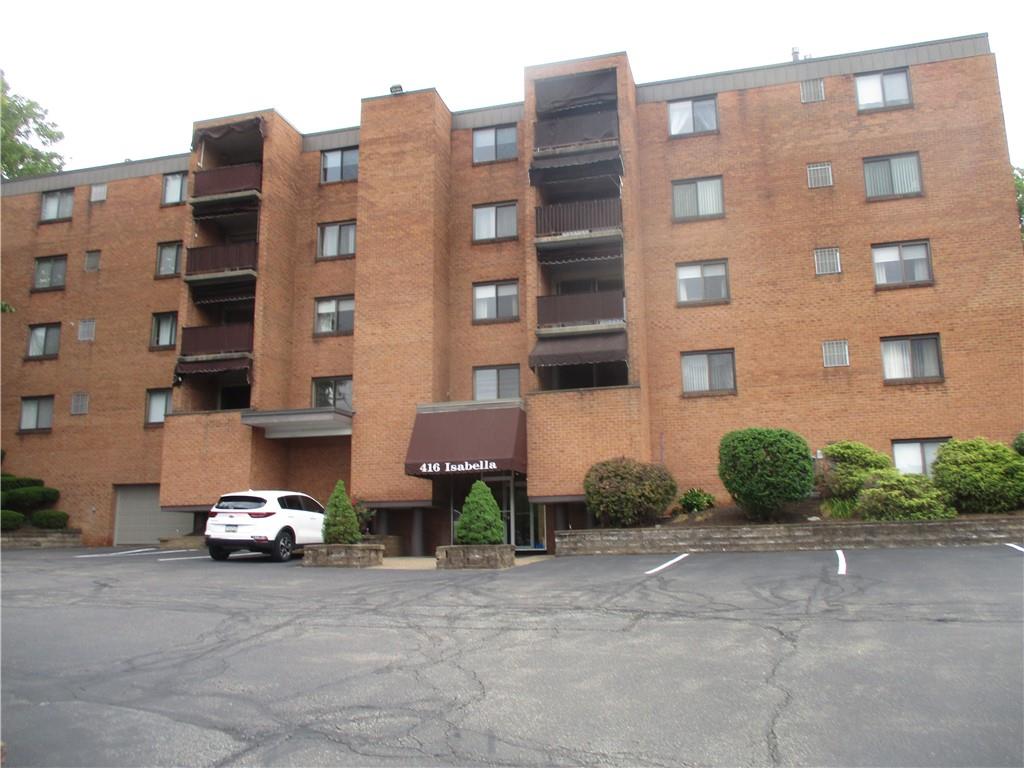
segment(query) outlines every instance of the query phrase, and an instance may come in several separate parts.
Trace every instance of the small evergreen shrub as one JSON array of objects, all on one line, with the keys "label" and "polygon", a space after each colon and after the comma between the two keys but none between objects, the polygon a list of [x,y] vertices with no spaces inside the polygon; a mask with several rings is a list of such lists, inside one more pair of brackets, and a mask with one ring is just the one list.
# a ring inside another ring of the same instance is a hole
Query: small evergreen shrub
[{"label": "small evergreen shrub", "polygon": [[980,438],[970,440],[952,440],[942,445],[932,468],[935,485],[947,493],[954,507],[962,513],[1002,513],[1024,506],[1024,457],[1016,453],[1004,444]]},{"label": "small evergreen shrub", "polygon": [[505,525],[496,501],[490,489],[483,481],[477,480],[473,484],[464,502],[460,516],[455,525],[456,543],[467,545],[492,545],[505,543],[506,537]]},{"label": "small evergreen shrub", "polygon": [[69,517],[68,514],[62,511],[49,509],[35,511],[30,518],[32,525],[38,528],[49,529],[63,529],[67,527]]},{"label": "small evergreen shrub", "polygon": [[764,520],[773,517],[785,502],[798,500],[809,496],[813,486],[813,461],[806,441],[795,433],[782,429],[751,428],[729,432],[721,440],[719,450],[719,475],[730,494],[751,519]]},{"label": "small evergreen shrub", "polygon": [[43,482],[41,479],[25,477],[19,477],[12,475],[5,475],[0,482],[0,490],[7,491],[25,487],[43,486]]},{"label": "small evergreen shrub", "polygon": [[948,503],[948,497],[927,477],[920,475],[894,475],[885,473],[871,477],[856,501],[856,513],[867,520],[894,521],[935,520],[956,518],[956,512]]},{"label": "small evergreen shrub", "polygon": [[835,465],[844,465],[858,467],[864,469],[883,469],[893,466],[888,456],[875,450],[864,444],[856,441],[840,441],[826,446],[823,450],[823,454]]},{"label": "small evergreen shrub", "polygon": [[0,511],[0,530],[5,531],[11,531],[19,529],[25,523],[25,516],[18,511],[4,509]]},{"label": "small evergreen shrub", "polygon": [[665,466],[640,462],[624,457],[594,463],[587,472],[584,481],[584,487],[587,506],[602,526],[627,527],[651,525],[669,508],[677,494],[677,484]]},{"label": "small evergreen shrub", "polygon": [[821,494],[827,498],[856,499],[870,472],[893,468],[888,456],[874,450],[862,443],[854,441],[841,441],[827,446],[823,449],[823,453],[830,463],[820,480]]},{"label": "small evergreen shrub", "polygon": [[355,544],[361,541],[362,537],[355,511],[347,493],[344,481],[338,480],[325,509],[323,524],[323,539],[325,544]]},{"label": "small evergreen shrub", "polygon": [[682,494],[678,502],[678,506],[685,512],[689,514],[696,514],[714,506],[714,496],[706,492],[702,489],[694,487],[689,489]]},{"label": "small evergreen shrub", "polygon": [[1012,443],[1013,449],[1020,455],[1024,456],[1024,430],[1015,437]]},{"label": "small evergreen shrub", "polygon": [[28,486],[3,492],[3,498],[0,505],[4,508],[22,512],[30,512],[53,504],[59,499],[60,493],[57,489],[41,486]]},{"label": "small evergreen shrub", "polygon": [[822,501],[822,509],[824,516],[833,519],[848,519],[852,517],[855,511],[857,504],[857,498],[846,498],[834,497]]}]

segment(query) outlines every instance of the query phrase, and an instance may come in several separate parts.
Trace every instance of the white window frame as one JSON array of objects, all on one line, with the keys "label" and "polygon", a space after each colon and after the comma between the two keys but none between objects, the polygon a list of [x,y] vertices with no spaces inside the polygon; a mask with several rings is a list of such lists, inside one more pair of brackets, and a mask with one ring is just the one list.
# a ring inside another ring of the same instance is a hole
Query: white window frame
[{"label": "white window frame", "polygon": [[809,189],[824,188],[833,186],[833,181],[832,166],[829,160],[824,162],[809,163],[806,168],[807,172],[807,183]]}]

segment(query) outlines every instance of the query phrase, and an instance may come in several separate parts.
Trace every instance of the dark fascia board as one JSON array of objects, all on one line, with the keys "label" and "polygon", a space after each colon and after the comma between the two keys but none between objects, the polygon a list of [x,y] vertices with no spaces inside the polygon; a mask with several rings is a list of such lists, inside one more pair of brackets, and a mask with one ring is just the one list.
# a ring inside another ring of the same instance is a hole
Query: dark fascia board
[{"label": "dark fascia board", "polygon": [[7,181],[0,188],[0,193],[4,197],[25,194],[30,194],[146,176],[188,171],[190,155],[186,153],[142,160],[125,162],[69,171],[64,171]]}]

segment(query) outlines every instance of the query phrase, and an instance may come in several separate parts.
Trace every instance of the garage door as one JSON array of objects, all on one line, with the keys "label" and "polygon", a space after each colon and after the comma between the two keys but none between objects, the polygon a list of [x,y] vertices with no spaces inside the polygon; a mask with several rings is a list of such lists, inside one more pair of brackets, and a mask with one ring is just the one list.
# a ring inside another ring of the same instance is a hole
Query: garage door
[{"label": "garage door", "polygon": [[185,513],[161,511],[159,503],[159,485],[132,485],[130,486],[115,486],[116,498],[116,510],[114,543],[118,545],[137,544],[157,544],[160,537],[184,535],[191,533],[193,522],[193,515]]}]

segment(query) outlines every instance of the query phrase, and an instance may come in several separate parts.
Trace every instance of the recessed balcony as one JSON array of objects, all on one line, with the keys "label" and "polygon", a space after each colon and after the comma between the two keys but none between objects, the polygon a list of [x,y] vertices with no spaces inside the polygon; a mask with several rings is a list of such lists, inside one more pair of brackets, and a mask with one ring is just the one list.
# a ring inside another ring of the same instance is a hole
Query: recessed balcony
[{"label": "recessed balcony", "polygon": [[597,242],[622,239],[622,217],[621,200],[617,198],[605,198],[541,206],[536,208],[536,233],[535,244],[538,248],[551,247],[562,247],[585,241]]},{"label": "recessed balcony", "polygon": [[210,326],[186,327],[182,329],[181,350],[181,358],[233,356],[251,355],[253,348],[253,325],[249,323],[235,323],[226,325]]},{"label": "recessed balcony", "polygon": [[538,318],[538,330],[554,332],[560,329],[594,325],[613,325],[625,323],[624,291],[620,290],[587,293],[541,296],[537,298]]},{"label": "recessed balcony", "polygon": [[194,248],[189,248],[186,268],[185,281],[191,283],[201,283],[208,284],[239,281],[248,282],[256,279],[258,259],[258,244],[254,241],[244,242]]}]

